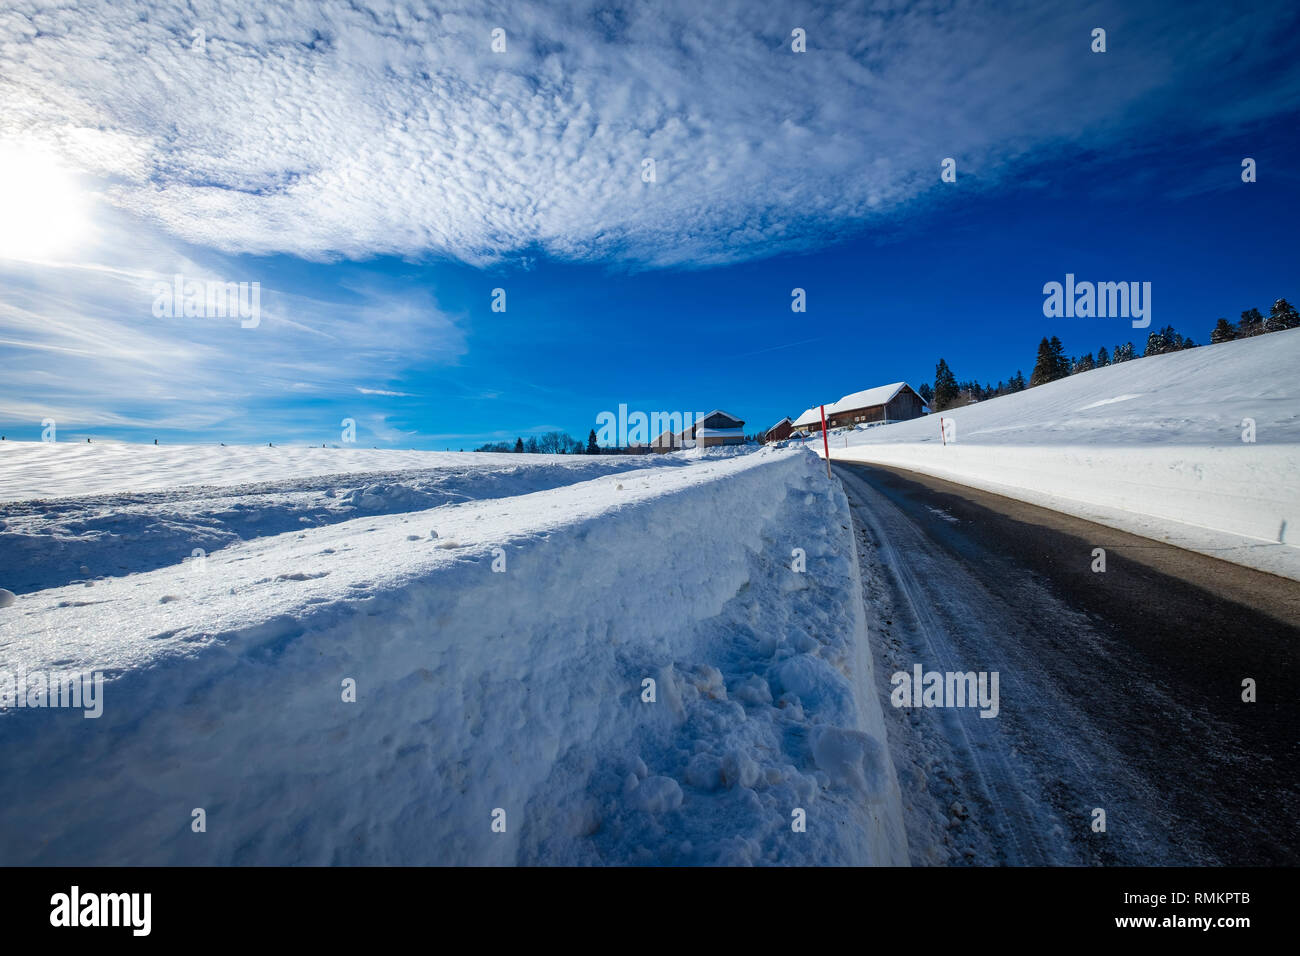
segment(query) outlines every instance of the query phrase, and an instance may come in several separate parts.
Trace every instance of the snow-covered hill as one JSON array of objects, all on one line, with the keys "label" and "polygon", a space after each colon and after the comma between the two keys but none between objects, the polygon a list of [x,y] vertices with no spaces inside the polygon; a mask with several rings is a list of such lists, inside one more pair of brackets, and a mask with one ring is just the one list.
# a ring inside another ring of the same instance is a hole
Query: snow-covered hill
[{"label": "snow-covered hill", "polygon": [[[955,442],[943,442],[938,415],[829,437],[832,459],[895,465],[1008,495],[1249,566],[1300,580],[1300,399],[1300,329],[1111,365],[1021,392],[940,414],[955,428]],[[823,451],[820,437],[808,446]]]},{"label": "snow-covered hill", "polygon": [[[399,472],[387,478],[296,479],[298,486],[228,488],[187,498],[173,485],[228,477],[224,468],[183,465],[152,447],[112,449],[119,471],[105,492],[168,461],[166,487],[123,519],[132,539],[140,567],[29,590],[0,611],[0,670],[104,672],[103,716],[86,720],[80,710],[12,708],[0,712],[0,858],[9,863],[709,863],[906,863],[899,793],[875,694],[847,501],[814,456],[798,450],[559,463],[574,481],[499,470],[530,466],[483,459],[484,474],[461,476],[462,500],[440,498],[435,475]],[[185,561],[184,537],[203,523],[242,508],[247,528],[274,526]],[[111,537],[123,500],[55,502],[90,515],[73,535]],[[286,477],[247,450],[242,465],[264,482]],[[195,501],[191,523],[172,528],[174,510]],[[41,510],[28,500],[5,509],[35,521]],[[340,472],[326,448],[311,468]],[[205,813],[206,831],[192,829],[196,808]],[[341,497],[353,500],[352,511],[333,513]],[[518,494],[533,479],[553,486]],[[624,470],[592,478],[589,467]]]}]

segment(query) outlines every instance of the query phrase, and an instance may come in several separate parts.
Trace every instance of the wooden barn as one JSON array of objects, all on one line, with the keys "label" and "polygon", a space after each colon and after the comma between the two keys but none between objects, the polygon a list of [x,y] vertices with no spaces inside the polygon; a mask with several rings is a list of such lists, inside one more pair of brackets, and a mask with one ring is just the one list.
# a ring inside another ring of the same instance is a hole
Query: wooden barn
[{"label": "wooden barn", "polygon": [[783,441],[789,438],[794,430],[793,422],[787,417],[779,421],[765,432],[762,437],[763,443],[769,443]]},{"label": "wooden barn", "polygon": [[[883,424],[914,419],[924,415],[927,407],[921,396],[904,381],[849,394],[826,406],[825,415],[828,428],[850,427],[860,424]],[[821,428],[821,409],[814,405],[793,422],[793,427],[817,433]]]},{"label": "wooden barn", "polygon": [[664,433],[654,439],[652,445],[655,451],[667,451],[684,448],[701,447],[705,448],[726,445],[739,445],[745,442],[744,421],[723,411],[717,409],[701,417],[693,424],[676,433]]},{"label": "wooden barn", "polygon": [[818,406],[813,406],[796,418],[792,424],[794,429],[809,433],[819,432],[821,428],[821,421],[820,410]]}]

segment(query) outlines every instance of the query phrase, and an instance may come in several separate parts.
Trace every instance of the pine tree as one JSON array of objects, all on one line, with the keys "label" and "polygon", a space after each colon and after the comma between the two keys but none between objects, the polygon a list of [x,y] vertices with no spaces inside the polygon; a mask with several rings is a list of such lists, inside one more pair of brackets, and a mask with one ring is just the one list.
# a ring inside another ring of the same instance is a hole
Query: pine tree
[{"label": "pine tree", "polygon": [[515,453],[523,453],[524,449],[524,444],[522,438],[517,438],[516,442],[513,449]]},{"label": "pine tree", "polygon": [[918,394],[926,405],[932,407],[933,396],[933,392],[929,383],[923,383],[917,389]]},{"label": "pine tree", "polygon": [[1189,337],[1181,337],[1170,324],[1161,329],[1149,333],[1144,356],[1150,356],[1175,352],[1187,348],[1195,347],[1196,343]]},{"label": "pine tree", "polygon": [[1196,347],[1195,341],[1188,336],[1181,336],[1175,330],[1171,324],[1163,330],[1168,346],[1168,351],[1172,352]]},{"label": "pine tree", "polygon": [[1212,344],[1216,344],[1231,341],[1237,338],[1236,331],[1230,322],[1224,317],[1220,317],[1211,333],[1210,340]]},{"label": "pine tree", "polygon": [[1263,317],[1259,310],[1254,308],[1241,312],[1241,317],[1238,327],[1238,338],[1246,338],[1264,333]]},{"label": "pine tree", "polygon": [[1106,348],[1102,345],[1097,352],[1096,367],[1100,368],[1108,366],[1111,362],[1109,354]]},{"label": "pine tree", "polygon": [[1064,352],[1063,345],[1057,336],[1053,336],[1050,341],[1050,345],[1054,368],[1053,380],[1067,377],[1070,373],[1072,364],[1071,360]]},{"label": "pine tree", "polygon": [[1027,386],[1025,379],[1021,370],[1017,370],[1016,375],[1009,384],[1009,391],[1013,393],[1025,390]]},{"label": "pine tree", "polygon": [[1119,364],[1123,362],[1132,361],[1135,357],[1135,353],[1133,343],[1129,342],[1115,347],[1112,354],[1112,364]]},{"label": "pine tree", "polygon": [[947,409],[958,398],[959,390],[955,377],[945,360],[941,358],[936,367],[935,380],[933,394],[934,402],[931,407],[935,411]]},{"label": "pine tree", "polygon": [[1265,330],[1269,332],[1286,330],[1300,327],[1300,314],[1285,299],[1279,298],[1271,308],[1269,317],[1265,324]]},{"label": "pine tree", "polygon": [[596,434],[594,429],[589,431],[589,435],[587,440],[586,451],[587,455],[596,455],[600,454],[600,449],[597,443]]},{"label": "pine tree", "polygon": [[1073,366],[1072,373],[1076,374],[1082,372],[1095,369],[1095,362],[1092,353],[1088,353],[1076,361]]},{"label": "pine tree", "polygon": [[1055,368],[1051,345],[1045,336],[1040,342],[1034,367],[1031,372],[1029,383],[1031,388],[1052,381],[1055,377]]}]

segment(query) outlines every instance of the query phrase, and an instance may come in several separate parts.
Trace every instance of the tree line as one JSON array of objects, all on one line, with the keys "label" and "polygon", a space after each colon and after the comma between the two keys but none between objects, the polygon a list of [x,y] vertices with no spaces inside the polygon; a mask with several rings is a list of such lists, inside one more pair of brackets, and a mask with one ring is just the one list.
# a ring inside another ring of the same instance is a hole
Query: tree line
[{"label": "tree line", "polygon": [[1210,342],[1214,344],[1300,327],[1300,314],[1284,299],[1279,299],[1272,306],[1268,317],[1263,316],[1258,309],[1253,308],[1242,312],[1238,323],[1233,324],[1225,317],[1219,317],[1211,333]]},{"label": "tree line", "polygon": [[474,451],[481,452],[548,454],[599,454],[603,451],[596,443],[596,436],[594,428],[589,434],[586,445],[565,432],[553,431],[537,436],[531,436],[526,440],[519,436],[513,444],[508,442],[485,443]]},{"label": "tree line", "polygon": [[[597,444],[596,430],[591,429],[585,445],[566,433],[557,431],[548,432],[540,436],[530,437],[525,441],[521,436],[512,444],[508,442],[487,443],[473,450],[480,452],[546,454],[576,454],[599,455],[644,454],[653,451],[652,446],[644,444],[620,447],[608,447]],[[757,444],[760,440],[760,434],[745,435],[746,443]]]},{"label": "tree line", "polygon": [[650,445],[638,445],[626,447],[605,447],[597,443],[596,431],[591,429],[585,444],[564,432],[552,431],[539,436],[531,436],[526,440],[519,436],[513,444],[506,442],[486,443],[473,451],[482,452],[544,454],[600,455],[643,454],[652,451]]},{"label": "tree line", "polygon": [[[1197,343],[1189,337],[1182,336],[1168,324],[1162,329],[1149,332],[1143,353],[1139,357],[1132,342],[1117,344],[1109,352],[1105,346],[1079,357],[1067,356],[1058,336],[1044,337],[1039,343],[1034,366],[1027,382],[1019,369],[1008,381],[999,381],[996,386],[971,381],[959,382],[943,357],[937,363],[934,384],[923,383],[917,390],[932,411],[941,411],[1016,392],[1075,374],[1144,357],[1197,347]],[[1300,327],[1300,314],[1284,299],[1277,299],[1266,318],[1255,308],[1241,312],[1241,320],[1234,325],[1225,318],[1218,318],[1209,340],[1214,344]]]}]

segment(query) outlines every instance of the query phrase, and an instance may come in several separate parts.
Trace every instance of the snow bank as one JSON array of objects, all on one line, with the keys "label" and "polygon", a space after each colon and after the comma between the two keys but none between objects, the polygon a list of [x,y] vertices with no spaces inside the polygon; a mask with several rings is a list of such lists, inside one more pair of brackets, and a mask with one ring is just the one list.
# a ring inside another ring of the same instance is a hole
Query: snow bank
[{"label": "snow bank", "polygon": [[[206,560],[22,595],[0,613],[0,670],[103,670],[108,679],[98,720],[64,709],[10,709],[0,713],[0,857],[8,863],[105,864],[906,863],[900,802],[873,683],[847,501],[807,452],[764,452],[672,468],[649,468],[515,497],[473,501],[428,511],[370,516],[234,544]],[[191,829],[196,807],[206,814],[206,832]],[[356,681],[356,703],[343,700],[348,680]],[[807,832],[791,829],[802,809]]]},{"label": "snow bank", "polygon": [[[1006,495],[1300,581],[1300,381],[1294,372],[1300,361],[1300,329],[1109,366],[1014,394],[941,414],[955,422],[956,444],[943,445],[938,416],[830,437],[832,459],[894,465]],[[808,446],[821,454],[820,437]]]}]

